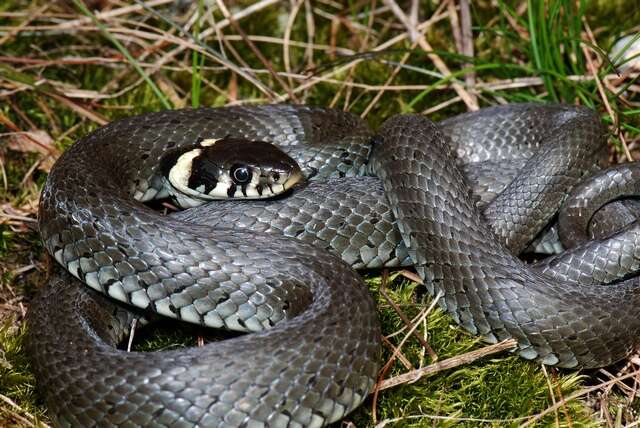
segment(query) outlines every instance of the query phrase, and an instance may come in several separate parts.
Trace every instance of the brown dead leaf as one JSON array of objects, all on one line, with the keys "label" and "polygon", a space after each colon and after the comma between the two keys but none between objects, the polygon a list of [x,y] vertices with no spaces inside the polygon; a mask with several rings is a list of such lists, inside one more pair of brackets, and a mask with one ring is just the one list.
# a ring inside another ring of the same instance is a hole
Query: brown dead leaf
[{"label": "brown dead leaf", "polygon": [[29,223],[35,228],[36,218],[36,211],[24,210],[13,206],[10,204],[7,203],[0,205],[0,225],[7,225],[15,232],[23,233],[29,231]]},{"label": "brown dead leaf", "polygon": [[176,109],[184,108],[186,104],[185,98],[180,96],[176,90],[175,85],[168,79],[162,75],[159,75],[156,81],[162,92],[166,94]]},{"label": "brown dead leaf", "polygon": [[39,161],[38,169],[48,173],[55,162],[61,153],[55,146],[51,137],[48,133],[42,130],[22,132],[12,133],[9,137],[9,141],[8,148],[11,150],[24,153],[37,153],[41,155]]}]

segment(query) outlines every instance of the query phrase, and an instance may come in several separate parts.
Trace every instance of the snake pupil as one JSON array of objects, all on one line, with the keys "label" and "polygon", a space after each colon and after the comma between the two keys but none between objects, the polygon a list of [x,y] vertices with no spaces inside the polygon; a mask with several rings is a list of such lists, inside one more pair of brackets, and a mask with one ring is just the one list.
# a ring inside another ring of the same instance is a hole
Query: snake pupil
[{"label": "snake pupil", "polygon": [[231,169],[231,175],[233,179],[236,183],[241,184],[249,182],[251,178],[251,174],[250,169],[243,165],[234,165]]}]

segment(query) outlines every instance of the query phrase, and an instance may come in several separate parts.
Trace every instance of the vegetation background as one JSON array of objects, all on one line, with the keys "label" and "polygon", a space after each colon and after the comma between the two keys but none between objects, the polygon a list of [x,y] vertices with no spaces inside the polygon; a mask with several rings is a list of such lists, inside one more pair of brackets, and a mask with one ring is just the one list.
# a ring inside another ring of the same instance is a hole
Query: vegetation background
[{"label": "vegetation background", "polygon": [[[0,7],[0,426],[45,426],[49,421],[22,346],[29,301],[45,279],[49,260],[38,239],[36,217],[39,192],[55,159],[76,139],[115,118],[160,109],[250,103],[291,102],[338,107],[362,116],[374,127],[394,113],[417,112],[438,119],[483,106],[520,101],[559,101],[590,106],[600,112],[610,131],[610,151],[612,163],[640,158],[639,101],[637,39],[640,5],[637,0],[597,1],[563,0],[460,0],[430,1],[364,0],[262,0],[258,1],[204,0],[193,2],[182,0],[68,0],[48,1],[4,0]],[[385,378],[394,378],[398,385],[377,392],[339,425],[348,426],[534,426],[637,426],[640,359],[636,356],[611,368],[577,373],[546,368],[484,346],[458,328],[440,310],[430,310],[431,301],[410,272],[402,271],[367,277],[378,303],[385,336]],[[193,344],[210,334],[199,329],[160,327],[158,332],[138,341],[137,349],[155,349]],[[395,376],[415,370],[428,375],[415,383]],[[626,43],[611,51],[621,36],[631,36]],[[433,364],[434,355],[447,364]]]}]

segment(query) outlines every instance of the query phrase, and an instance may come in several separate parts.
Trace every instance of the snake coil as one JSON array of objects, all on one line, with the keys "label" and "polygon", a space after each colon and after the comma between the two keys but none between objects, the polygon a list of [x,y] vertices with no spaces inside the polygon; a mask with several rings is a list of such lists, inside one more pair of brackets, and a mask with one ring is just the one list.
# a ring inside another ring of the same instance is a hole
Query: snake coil
[{"label": "snake coil", "polygon": [[[284,105],[167,111],[118,120],[81,139],[58,159],[42,192],[39,223],[44,245],[60,266],[30,308],[28,346],[38,381],[56,425],[82,426],[321,426],[339,419],[360,404],[372,389],[377,373],[380,332],[374,304],[365,286],[351,268],[414,265],[431,293],[442,291],[441,306],[464,328],[493,342],[512,337],[518,340],[520,356],[563,367],[596,367],[624,358],[638,343],[640,291],[627,282],[604,287],[581,286],[584,277],[624,278],[638,268],[634,228],[609,240],[585,243],[538,266],[527,266],[514,256],[530,244],[581,177],[600,168],[606,157],[605,131],[594,111],[561,105],[513,104],[461,115],[435,125],[420,116],[396,116],[383,124],[376,139],[362,122],[350,114],[328,109]],[[310,182],[295,189],[291,197],[270,201],[220,203],[164,216],[141,203],[161,194],[160,161],[165,151],[227,136],[273,142],[295,159]],[[201,347],[152,353],[128,352],[116,348],[139,313],[104,297],[100,293],[145,311],[205,325],[254,333]],[[361,176],[369,170],[377,177]]]}]

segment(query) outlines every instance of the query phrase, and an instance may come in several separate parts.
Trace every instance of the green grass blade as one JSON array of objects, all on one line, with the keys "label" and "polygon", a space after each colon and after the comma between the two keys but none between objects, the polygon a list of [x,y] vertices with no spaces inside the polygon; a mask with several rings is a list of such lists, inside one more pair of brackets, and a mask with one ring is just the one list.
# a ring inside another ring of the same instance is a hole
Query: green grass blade
[{"label": "green grass blade", "polygon": [[74,3],[79,10],[85,15],[90,18],[103,35],[120,51],[139,74],[145,81],[162,104],[164,108],[169,109],[173,107],[170,101],[151,79],[148,74],[144,71],[140,65],[124,46],[109,32],[106,26],[102,24],[92,12],[79,0],[73,0]]}]

